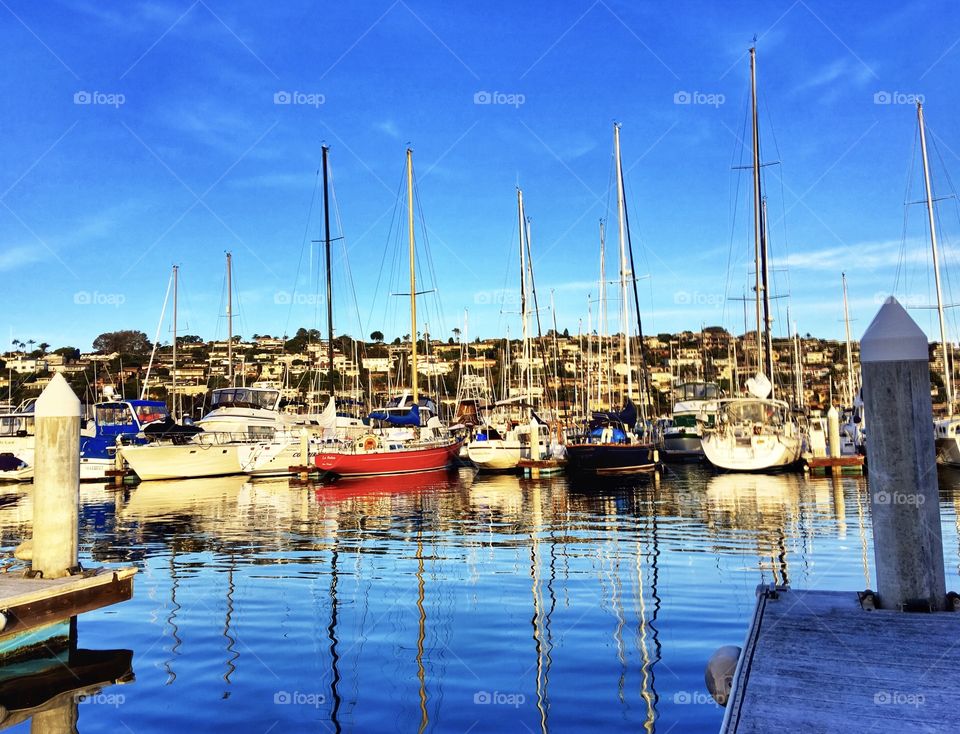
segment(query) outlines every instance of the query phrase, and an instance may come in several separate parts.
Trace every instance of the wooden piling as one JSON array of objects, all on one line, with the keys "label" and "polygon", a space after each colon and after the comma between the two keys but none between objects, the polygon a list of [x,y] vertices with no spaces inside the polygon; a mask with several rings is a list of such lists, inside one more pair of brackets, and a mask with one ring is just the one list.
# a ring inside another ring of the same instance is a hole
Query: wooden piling
[{"label": "wooden piling", "polygon": [[943,610],[946,602],[945,580],[929,370],[928,338],[897,301],[891,297],[883,305],[861,340],[864,404],[871,423],[866,445],[870,476],[870,489],[879,602],[882,609],[916,609]]},{"label": "wooden piling", "polygon": [[35,451],[33,517],[33,544],[32,571],[41,573],[46,580],[68,576],[78,563],[78,534],[80,431],[81,403],[60,373],[53,377],[36,402],[35,413]]}]

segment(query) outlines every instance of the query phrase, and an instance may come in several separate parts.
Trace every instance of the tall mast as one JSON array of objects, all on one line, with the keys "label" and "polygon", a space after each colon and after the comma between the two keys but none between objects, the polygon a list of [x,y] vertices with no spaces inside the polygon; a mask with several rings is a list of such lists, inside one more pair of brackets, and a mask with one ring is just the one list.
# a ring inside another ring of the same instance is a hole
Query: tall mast
[{"label": "tall mast", "polygon": [[174,264],[173,269],[173,336],[172,359],[172,367],[171,374],[172,378],[171,391],[171,404],[174,420],[178,418],[177,401],[177,325],[178,303],[178,266]]},{"label": "tall mast", "polygon": [[753,170],[754,213],[755,274],[756,346],[756,362],[759,371],[763,362],[761,340],[761,241],[761,194],[760,169],[759,132],[756,75],[756,61],[755,48],[750,48],[751,87]]},{"label": "tall mast", "polygon": [[771,389],[770,398],[774,397],[775,387],[772,340],[772,320],[770,309],[769,264],[767,234],[767,208],[765,197],[762,202],[761,255],[762,285],[763,302],[764,336],[766,370],[770,379]]},{"label": "tall mast", "polygon": [[952,371],[950,367],[942,298],[937,242],[935,226],[931,182],[929,172],[924,119],[922,103],[917,102],[917,110],[922,156],[927,209],[930,233],[939,323],[944,366],[944,381],[946,393],[948,415],[952,415],[953,407],[952,382]]},{"label": "tall mast", "polygon": [[408,221],[409,237],[410,292],[411,314],[411,338],[412,342],[411,361],[411,373],[412,397],[415,404],[419,401],[418,388],[417,342],[416,287],[415,262],[415,242],[413,196],[413,176],[412,149],[408,148],[406,152]]},{"label": "tall mast", "polygon": [[323,145],[322,150],[323,200],[324,212],[324,240],[325,248],[328,334],[328,369],[331,397],[334,393],[334,338],[332,288],[330,217],[328,191],[328,160],[329,146]]},{"label": "tall mast", "polygon": [[233,335],[232,318],[232,254],[227,251],[226,256],[227,290],[228,292],[227,309],[228,331],[227,356],[228,362],[228,383],[232,387],[234,383],[234,372],[232,342]]},{"label": "tall mast", "polygon": [[615,154],[617,184],[618,234],[620,257],[620,279],[622,307],[621,311],[622,325],[624,336],[624,349],[627,377],[627,393],[625,397],[629,399],[633,392],[633,384],[629,321],[629,304],[627,298],[627,281],[626,236],[624,218],[624,197],[620,149],[619,124],[614,123],[614,132]]},{"label": "tall mast", "polygon": [[[597,371],[597,396],[598,404],[602,403],[603,380],[601,378],[601,370],[605,369],[603,343],[607,330],[606,291],[605,246],[605,231],[604,222],[601,218],[599,226],[600,230],[600,270],[598,328],[599,335],[598,342]],[[610,385],[609,374],[607,381],[608,390]]]},{"label": "tall mast", "polygon": [[520,288],[521,310],[523,375],[520,381],[526,388],[526,397],[528,401],[532,399],[532,377],[531,352],[529,346],[527,303],[526,254],[525,243],[526,221],[523,203],[522,189],[517,188],[518,206],[519,236],[520,258]]},{"label": "tall mast", "polygon": [[848,398],[850,402],[850,407],[853,407],[854,400],[855,396],[854,391],[854,383],[852,363],[852,351],[851,344],[850,323],[848,305],[847,285],[845,273],[842,273],[843,299],[846,340],[847,383],[848,394]]}]

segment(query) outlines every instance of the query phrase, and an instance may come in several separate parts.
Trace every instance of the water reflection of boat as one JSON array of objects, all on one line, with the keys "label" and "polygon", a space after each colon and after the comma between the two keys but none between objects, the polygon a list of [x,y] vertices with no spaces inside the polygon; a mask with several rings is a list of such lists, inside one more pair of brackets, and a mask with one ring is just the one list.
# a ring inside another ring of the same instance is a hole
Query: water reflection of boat
[{"label": "water reflection of boat", "polygon": [[176,480],[154,481],[140,484],[130,492],[129,498],[117,508],[117,515],[127,520],[160,518],[171,515],[203,515],[202,508],[215,504],[236,504],[242,489],[250,478],[243,476],[225,476],[192,480]]},{"label": "water reflection of boat", "polygon": [[706,491],[708,502],[712,505],[721,507],[734,507],[744,503],[755,503],[758,507],[788,504],[795,506],[798,502],[803,479],[800,475],[788,474],[765,475],[761,474],[718,474],[708,478]]},{"label": "water reflection of boat", "polygon": [[479,474],[469,489],[469,501],[472,508],[477,509],[496,509],[501,512],[517,518],[524,517],[524,496],[520,478],[514,475],[502,474]]},{"label": "water reflection of boat", "polygon": [[324,484],[317,488],[317,497],[323,499],[333,499],[353,496],[415,492],[453,487],[458,483],[459,471],[450,467],[420,473],[362,477],[344,477],[331,484]]},{"label": "water reflection of boat", "polygon": [[756,534],[757,552],[761,562],[760,567],[771,571],[774,583],[789,584],[787,549],[788,526],[795,520],[799,512],[801,490],[805,481],[800,475],[724,474],[710,477],[707,483],[707,510],[715,527],[727,528],[732,531],[749,531]]}]

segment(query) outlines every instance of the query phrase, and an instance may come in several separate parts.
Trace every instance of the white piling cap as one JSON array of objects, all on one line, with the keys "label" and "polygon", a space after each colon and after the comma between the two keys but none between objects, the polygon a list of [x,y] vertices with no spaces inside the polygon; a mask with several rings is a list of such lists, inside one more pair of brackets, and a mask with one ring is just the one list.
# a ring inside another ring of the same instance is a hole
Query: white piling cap
[{"label": "white piling cap", "polygon": [[927,336],[894,297],[890,295],[882,306],[862,337],[860,344],[861,363],[897,361],[929,361],[929,356]]},{"label": "white piling cap", "polygon": [[36,401],[34,413],[36,417],[79,417],[81,413],[81,405],[80,401],[61,373],[56,373],[47,386]]}]

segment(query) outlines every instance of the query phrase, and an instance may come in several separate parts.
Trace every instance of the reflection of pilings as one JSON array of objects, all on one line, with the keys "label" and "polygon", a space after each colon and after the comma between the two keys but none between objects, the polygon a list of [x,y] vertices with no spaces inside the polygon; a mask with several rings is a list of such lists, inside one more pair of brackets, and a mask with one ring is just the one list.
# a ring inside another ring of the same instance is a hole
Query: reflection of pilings
[{"label": "reflection of pilings", "polygon": [[868,558],[868,546],[863,501],[861,495],[861,487],[858,485],[856,493],[858,521],[859,534],[861,543],[861,551],[862,563],[865,581],[865,589],[871,589],[871,581]]},{"label": "reflection of pilings", "polygon": [[835,515],[838,530],[837,534],[838,538],[842,540],[846,538],[846,521],[845,500],[842,481],[840,475],[835,473],[832,477],[833,494]]},{"label": "reflection of pilings", "polygon": [[30,734],[53,734],[76,733],[78,721],[78,701],[74,698],[65,698],[61,704],[56,707],[36,712],[31,718]]},{"label": "reflection of pilings", "polygon": [[[960,559],[960,498],[954,492],[954,501],[955,523],[958,541],[958,559]],[[958,573],[960,573],[960,562],[958,562]]]}]

